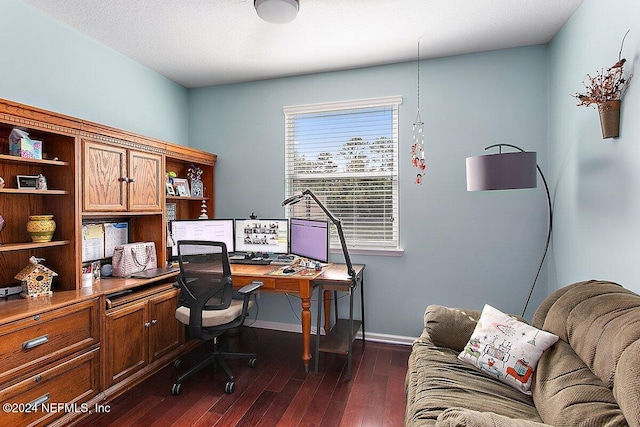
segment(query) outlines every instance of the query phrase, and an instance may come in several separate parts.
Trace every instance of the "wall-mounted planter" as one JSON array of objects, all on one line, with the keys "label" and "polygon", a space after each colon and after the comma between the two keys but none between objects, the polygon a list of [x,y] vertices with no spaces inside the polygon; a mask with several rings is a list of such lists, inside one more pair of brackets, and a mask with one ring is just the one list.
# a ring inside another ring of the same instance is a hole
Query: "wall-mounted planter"
[{"label": "wall-mounted planter", "polygon": [[598,110],[600,118],[601,128],[603,139],[617,137],[619,136],[620,108],[621,100],[614,100],[601,103],[598,104]]}]

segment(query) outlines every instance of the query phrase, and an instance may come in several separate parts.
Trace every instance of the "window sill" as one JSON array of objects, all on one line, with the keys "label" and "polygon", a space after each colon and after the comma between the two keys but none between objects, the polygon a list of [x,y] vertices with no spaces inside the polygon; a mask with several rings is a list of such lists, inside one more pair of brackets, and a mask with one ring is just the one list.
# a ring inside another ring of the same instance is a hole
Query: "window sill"
[{"label": "window sill", "polygon": [[[404,250],[399,248],[397,249],[375,249],[353,248],[348,248],[350,255],[361,255],[384,256],[389,256],[398,257],[404,255]],[[331,248],[330,251],[331,254],[336,254],[343,255],[342,249],[338,248]]]}]

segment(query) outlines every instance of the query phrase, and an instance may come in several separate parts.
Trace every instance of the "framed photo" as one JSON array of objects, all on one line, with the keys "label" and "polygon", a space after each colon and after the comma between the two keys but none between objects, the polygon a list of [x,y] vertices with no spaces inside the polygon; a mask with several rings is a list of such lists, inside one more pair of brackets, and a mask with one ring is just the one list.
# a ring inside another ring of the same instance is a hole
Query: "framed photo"
[{"label": "framed photo", "polygon": [[188,182],[187,179],[179,178],[174,178],[174,183],[176,190],[178,196],[185,197],[190,197],[191,195]]},{"label": "framed photo", "polygon": [[38,176],[16,175],[17,183],[17,188],[20,189],[36,189],[38,184]]},{"label": "framed photo", "polygon": [[203,187],[203,182],[199,180],[194,180],[192,181],[191,182],[191,196],[194,197],[203,197],[204,188]]},{"label": "framed photo", "polygon": [[172,221],[176,219],[176,203],[166,203],[166,221]]},{"label": "framed photo", "polygon": [[170,196],[175,196],[175,193],[173,185],[171,182],[167,181],[165,184],[166,190],[166,194]]}]

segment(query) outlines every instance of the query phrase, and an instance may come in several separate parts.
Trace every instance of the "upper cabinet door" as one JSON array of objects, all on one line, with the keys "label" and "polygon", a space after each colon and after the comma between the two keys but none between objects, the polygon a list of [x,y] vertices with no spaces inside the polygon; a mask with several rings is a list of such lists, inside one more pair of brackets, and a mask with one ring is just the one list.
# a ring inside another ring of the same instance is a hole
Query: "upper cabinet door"
[{"label": "upper cabinet door", "polygon": [[83,172],[83,210],[88,212],[95,211],[127,211],[127,149],[83,139],[83,154],[82,158]]},{"label": "upper cabinet door", "polygon": [[120,147],[108,144],[83,139],[83,212],[158,212],[162,211],[163,181],[163,157],[159,154]]},{"label": "upper cabinet door", "polygon": [[164,193],[164,186],[163,160],[162,156],[157,154],[132,150],[129,150],[128,195],[128,211],[161,211],[162,207],[161,203]]}]

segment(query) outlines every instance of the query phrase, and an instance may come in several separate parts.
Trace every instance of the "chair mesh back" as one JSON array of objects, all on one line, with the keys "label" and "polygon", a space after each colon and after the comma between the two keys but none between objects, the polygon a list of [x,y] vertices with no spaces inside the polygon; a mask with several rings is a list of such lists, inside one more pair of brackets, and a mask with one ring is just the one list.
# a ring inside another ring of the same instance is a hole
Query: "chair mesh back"
[{"label": "chair mesh back", "polygon": [[180,268],[179,283],[181,288],[180,305],[190,308],[190,327],[201,327],[201,310],[222,310],[228,308],[232,300],[233,292],[230,269],[226,245],[222,242],[196,241],[177,241]]}]

